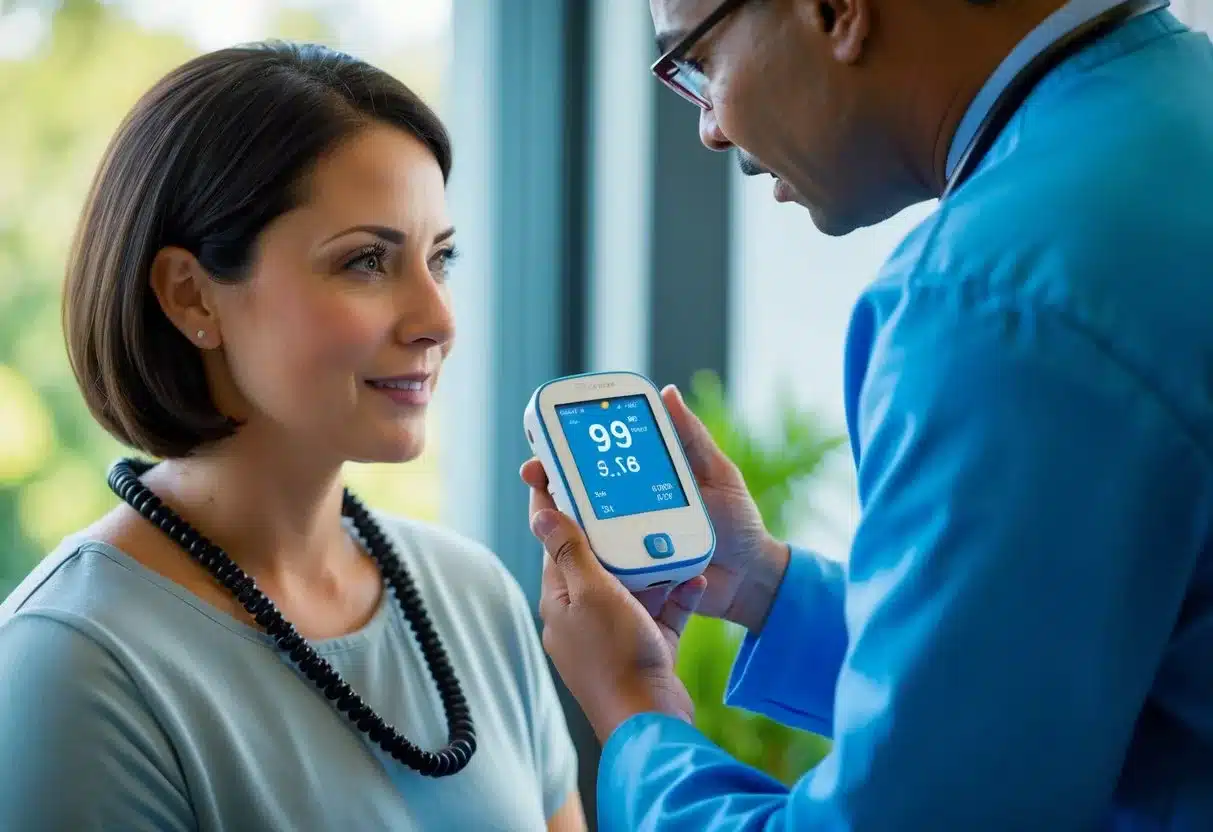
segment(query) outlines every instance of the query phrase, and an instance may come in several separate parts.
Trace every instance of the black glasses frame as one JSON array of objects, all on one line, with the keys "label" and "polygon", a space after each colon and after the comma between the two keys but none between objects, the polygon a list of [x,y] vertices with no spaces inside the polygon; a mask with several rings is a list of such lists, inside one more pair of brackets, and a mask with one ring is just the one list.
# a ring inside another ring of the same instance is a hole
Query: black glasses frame
[{"label": "black glasses frame", "polygon": [[679,82],[678,77],[683,71],[682,59],[689,50],[712,29],[732,13],[744,5],[748,0],[723,0],[709,15],[654,62],[651,67],[652,73],[664,84],[685,99],[704,110],[711,110],[711,103],[698,93]]}]

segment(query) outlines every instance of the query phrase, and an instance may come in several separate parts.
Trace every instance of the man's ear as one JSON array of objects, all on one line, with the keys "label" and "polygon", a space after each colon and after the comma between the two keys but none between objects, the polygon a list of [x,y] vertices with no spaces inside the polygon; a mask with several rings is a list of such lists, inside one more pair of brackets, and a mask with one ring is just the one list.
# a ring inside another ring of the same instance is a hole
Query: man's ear
[{"label": "man's ear", "polygon": [[192,253],[178,247],[166,247],[157,252],[151,265],[150,276],[151,286],[165,315],[186,338],[201,349],[214,349],[221,345],[221,337],[218,318],[213,307],[210,278]]},{"label": "man's ear", "polygon": [[871,0],[808,0],[799,4],[806,9],[814,29],[830,40],[833,57],[840,63],[854,64],[860,60],[867,39],[870,33],[872,22]]}]

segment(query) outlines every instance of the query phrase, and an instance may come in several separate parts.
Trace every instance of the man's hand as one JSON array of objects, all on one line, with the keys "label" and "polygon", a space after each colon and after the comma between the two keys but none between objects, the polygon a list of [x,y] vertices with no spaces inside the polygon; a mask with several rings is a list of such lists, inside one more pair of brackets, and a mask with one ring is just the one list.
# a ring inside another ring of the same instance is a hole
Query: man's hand
[{"label": "man's hand", "polygon": [[674,668],[678,640],[707,583],[701,575],[675,588],[653,614],[598,562],[579,526],[556,509],[547,491],[531,493],[532,531],[543,542],[546,553],[539,613],[544,623],[543,644],[569,690],[578,701],[600,740],[605,741],[620,723],[641,712],[660,712],[691,722],[693,705]]},{"label": "man's hand", "polygon": [[[789,550],[769,534],[735,464],[722,453],[703,424],[688,408],[677,389],[671,386],[662,390],[662,396],[684,448],[716,532],[716,550],[704,574],[707,588],[697,610],[698,614],[730,620],[756,633],[761,628],[788,563]],[[546,475],[539,460],[531,459],[522,467],[521,476],[532,489],[532,503],[538,495],[548,499]],[[653,601],[646,592],[641,597],[652,612],[664,595]]]}]

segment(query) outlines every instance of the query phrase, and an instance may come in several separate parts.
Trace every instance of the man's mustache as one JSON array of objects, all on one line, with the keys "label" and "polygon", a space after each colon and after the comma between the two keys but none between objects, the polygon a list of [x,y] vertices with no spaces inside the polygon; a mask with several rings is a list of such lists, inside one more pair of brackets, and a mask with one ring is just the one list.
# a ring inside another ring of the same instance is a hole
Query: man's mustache
[{"label": "man's mustache", "polygon": [[767,174],[771,174],[768,170],[757,162],[755,158],[746,153],[738,151],[738,164],[742,173],[747,176],[753,176]]}]

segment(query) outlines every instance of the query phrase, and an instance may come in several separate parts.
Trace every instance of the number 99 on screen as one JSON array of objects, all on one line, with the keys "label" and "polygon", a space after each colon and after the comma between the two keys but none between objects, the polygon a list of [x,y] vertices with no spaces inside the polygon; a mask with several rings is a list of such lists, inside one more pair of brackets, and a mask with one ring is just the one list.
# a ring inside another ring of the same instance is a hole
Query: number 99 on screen
[{"label": "number 99 on screen", "polygon": [[616,447],[623,449],[630,447],[633,443],[631,431],[623,421],[615,420],[610,423],[609,430],[601,424],[596,423],[591,425],[588,430],[591,440],[596,443],[598,451],[602,453],[608,452],[612,446],[612,438],[616,440]]},{"label": "number 99 on screen", "polygon": [[[589,426],[588,433],[600,453],[608,453],[612,448],[625,449],[632,446],[633,440],[631,432],[625,423],[618,420],[610,421],[609,428],[597,422]],[[598,473],[603,477],[616,476],[640,472],[639,460],[632,455],[614,457],[614,467],[605,459],[598,459],[597,464]]]}]

